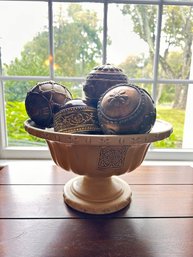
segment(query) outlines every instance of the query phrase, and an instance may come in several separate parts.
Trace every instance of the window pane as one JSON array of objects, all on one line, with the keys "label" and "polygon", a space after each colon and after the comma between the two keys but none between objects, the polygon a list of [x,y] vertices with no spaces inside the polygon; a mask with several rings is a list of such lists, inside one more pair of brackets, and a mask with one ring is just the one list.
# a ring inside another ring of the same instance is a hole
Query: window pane
[{"label": "window pane", "polygon": [[190,84],[186,86],[188,87],[187,91],[187,99],[186,103],[185,118],[184,132],[183,139],[183,148],[189,148],[193,149],[193,135],[192,131],[193,117],[193,106],[192,102],[193,96],[193,84]]},{"label": "window pane", "polygon": [[109,41],[107,55],[107,61],[114,64],[122,66],[126,72],[129,78],[152,78],[153,74],[152,71],[154,54],[155,40],[156,23],[157,13],[157,6],[145,5],[128,5],[124,4],[122,5],[110,4],[108,10],[109,10],[108,19],[108,37]]},{"label": "window pane", "polygon": [[102,24],[103,4],[85,3],[54,3],[54,47],[55,59],[55,74],[58,76],[83,76],[87,74],[94,67],[102,62]]},{"label": "window pane", "polygon": [[84,98],[83,86],[83,82],[81,81],[76,80],[72,82],[66,81],[61,81],[57,82],[59,83],[67,88],[68,88],[68,89],[72,95],[73,99],[82,98]]},{"label": "window pane", "polygon": [[[168,138],[162,141],[154,143],[153,146],[157,148],[175,148],[173,149],[181,148],[183,147],[183,143],[184,123],[185,118],[186,98],[186,93],[185,96],[185,107],[183,108],[179,106],[176,106],[176,98],[180,99],[179,94],[181,94],[181,98],[183,93],[183,92],[187,91],[187,85],[159,85],[158,90],[157,100],[158,100],[156,105],[157,111],[157,118],[171,123],[173,127],[173,131],[172,135]],[[183,101],[183,99],[182,98],[181,101],[181,105]]]},{"label": "window pane", "polygon": [[160,56],[159,69],[159,77],[167,79],[191,79],[193,78],[192,74],[190,77],[190,67],[192,56],[192,50],[193,24],[193,6],[189,7],[190,6],[172,6],[164,6],[163,13],[162,31],[161,40]]},{"label": "window pane", "polygon": [[46,2],[40,2],[8,1],[0,1],[0,38],[1,56],[1,60],[3,68],[3,75],[48,75],[49,71],[48,67],[45,62],[48,57],[48,31],[47,27],[48,21],[47,6]]},{"label": "window pane", "polygon": [[40,139],[32,136],[27,133],[24,128],[24,121],[28,119],[29,118],[26,112],[25,107],[25,98],[27,94],[27,91],[34,86],[37,82],[38,81],[5,81],[4,84],[5,91],[6,113],[7,134],[8,140],[8,146],[45,146],[45,140]]}]

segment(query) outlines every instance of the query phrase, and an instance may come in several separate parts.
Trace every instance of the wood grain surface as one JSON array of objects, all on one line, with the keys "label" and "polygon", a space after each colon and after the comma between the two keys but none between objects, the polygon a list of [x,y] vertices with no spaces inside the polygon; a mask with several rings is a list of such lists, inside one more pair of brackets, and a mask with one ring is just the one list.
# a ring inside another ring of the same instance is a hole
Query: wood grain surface
[{"label": "wood grain surface", "polygon": [[193,219],[176,219],[171,219],[83,219],[68,219],[22,220],[0,220],[1,235],[0,250],[0,256],[7,257],[97,257],[173,257],[192,257],[193,243]]},{"label": "wood grain surface", "polygon": [[[71,178],[77,176],[71,172],[63,170],[62,168],[58,167],[51,161],[37,161],[29,163],[25,161],[21,162],[16,161],[5,166],[0,172],[0,184],[52,184],[59,184],[63,185]],[[189,166],[164,166],[154,166],[142,165],[135,170],[129,173],[127,173],[121,176],[120,177],[127,181],[130,184],[193,184],[193,168]]]},{"label": "wood grain surface", "polygon": [[[63,186],[59,185],[55,186],[47,185],[36,186],[32,185],[14,185],[10,186],[2,185],[0,188],[0,218],[54,218],[77,217],[81,217],[86,215],[71,209],[66,206],[63,201]],[[179,185],[181,186],[173,185],[131,185],[132,195],[132,200],[129,206],[115,214],[106,216],[131,217],[149,217],[186,217],[193,216],[193,185]],[[87,215],[92,217],[94,215]]]},{"label": "wood grain surface", "polygon": [[154,166],[143,165],[131,173],[126,174],[120,177],[130,184],[132,191],[132,201],[128,207],[116,213],[107,215],[89,215],[73,210],[63,202],[63,184],[76,175],[58,168],[53,162],[29,161],[16,161],[0,169],[0,257],[193,257],[193,168],[189,166],[154,165]]}]

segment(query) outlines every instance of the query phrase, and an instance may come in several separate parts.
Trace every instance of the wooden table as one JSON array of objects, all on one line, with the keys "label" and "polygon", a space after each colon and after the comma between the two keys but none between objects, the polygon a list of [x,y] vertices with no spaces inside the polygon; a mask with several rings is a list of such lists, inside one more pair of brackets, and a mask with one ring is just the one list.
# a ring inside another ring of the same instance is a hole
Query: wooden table
[{"label": "wooden table", "polygon": [[130,184],[133,194],[130,206],[116,213],[107,215],[87,215],[76,211],[66,206],[63,200],[63,184],[75,175],[58,168],[51,162],[31,161],[33,162],[14,162],[0,169],[0,257],[131,257],[193,257],[193,168],[189,166],[150,166],[144,165],[132,172],[121,177]]}]

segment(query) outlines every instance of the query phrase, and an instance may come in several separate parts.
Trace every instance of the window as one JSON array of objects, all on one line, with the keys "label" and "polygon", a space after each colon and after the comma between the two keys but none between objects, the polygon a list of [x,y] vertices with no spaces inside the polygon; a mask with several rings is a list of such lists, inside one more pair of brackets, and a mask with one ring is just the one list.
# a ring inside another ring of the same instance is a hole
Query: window
[{"label": "window", "polygon": [[43,140],[29,136],[23,127],[23,123],[27,118],[24,101],[28,90],[34,86],[38,81],[54,80],[69,88],[74,97],[82,97],[82,86],[88,73],[96,66],[105,63],[111,63],[121,68],[128,75],[130,82],[145,88],[153,97],[156,103],[157,117],[173,123],[174,132],[169,139],[152,144],[146,159],[167,160],[193,160],[193,138],[191,128],[193,121],[193,106],[191,102],[193,95],[193,70],[192,55],[193,33],[193,2],[186,0],[144,0],[78,1],[30,1],[0,1],[0,158],[49,158],[47,147]]}]

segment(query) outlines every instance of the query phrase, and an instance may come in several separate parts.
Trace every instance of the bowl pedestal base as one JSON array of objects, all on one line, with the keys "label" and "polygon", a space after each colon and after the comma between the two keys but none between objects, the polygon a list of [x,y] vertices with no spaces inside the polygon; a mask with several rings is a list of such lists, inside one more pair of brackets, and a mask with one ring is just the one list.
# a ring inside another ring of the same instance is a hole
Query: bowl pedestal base
[{"label": "bowl pedestal base", "polygon": [[119,178],[115,176],[107,177],[103,178],[99,177],[77,176],[66,183],[64,187],[64,195],[63,193],[65,203],[74,209],[85,213],[96,214],[106,214],[115,212],[120,210],[127,206],[130,202],[131,198],[131,190],[129,186],[126,182]]}]

